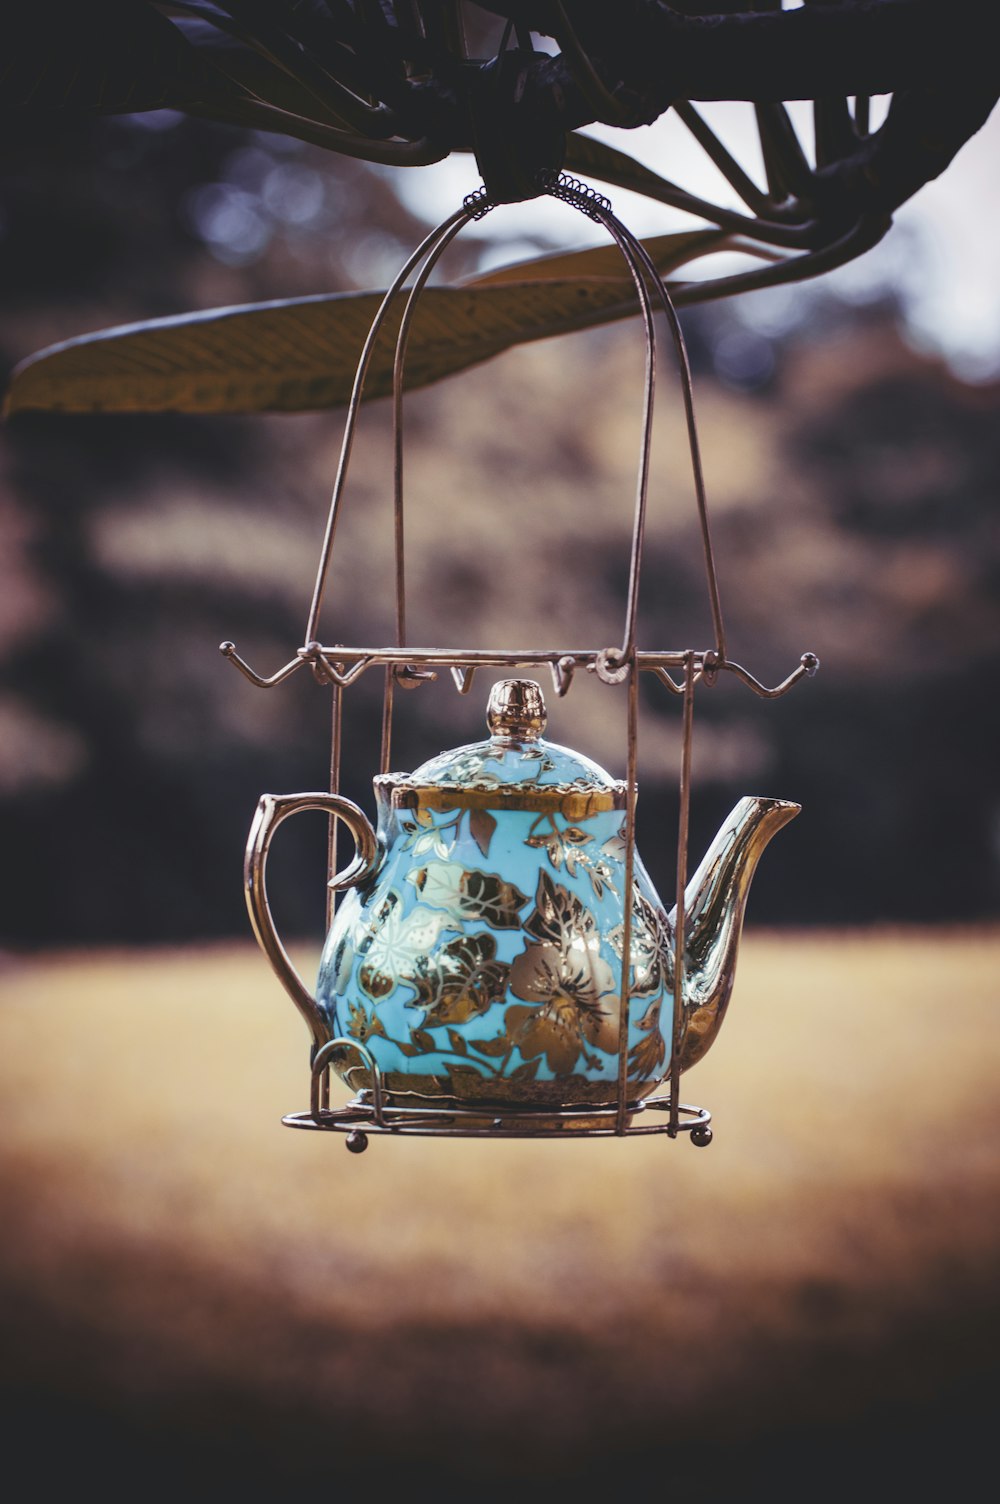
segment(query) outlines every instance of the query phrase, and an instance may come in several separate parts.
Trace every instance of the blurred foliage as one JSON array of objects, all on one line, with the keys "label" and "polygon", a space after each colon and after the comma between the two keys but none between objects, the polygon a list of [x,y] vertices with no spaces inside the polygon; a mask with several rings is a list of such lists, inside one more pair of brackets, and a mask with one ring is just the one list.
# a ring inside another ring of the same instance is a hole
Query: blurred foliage
[{"label": "blurred foliage", "polygon": [[[34,410],[74,413],[121,412],[221,412],[298,411],[347,405],[366,338],[383,302],[384,292],[351,293],[290,299],[152,321],[66,342],[26,362],[14,375],[5,405],[8,415]],[[626,318],[637,313],[637,296],[616,245],[518,263],[453,285],[423,288],[407,337],[404,390],[434,383],[520,344]],[[654,237],[644,246],[662,279],[697,258],[726,248],[727,237],[714,229]],[[373,347],[364,387],[364,400],[391,394],[397,340],[406,303],[398,296]]]},{"label": "blurred foliage", "polygon": [[[732,656],[764,680],[782,679],[807,648],[824,660],[820,676],[771,706],[731,683],[698,693],[693,849],[700,850],[733,800],[748,791],[799,799],[806,813],[755,885],[752,920],[803,923],[975,917],[994,912],[998,893],[998,539],[992,521],[998,457],[994,389],[967,387],[905,346],[890,307],[845,308],[812,300],[808,322],[768,337],[734,305],[686,312]],[[338,418],[22,417],[6,431],[0,521],[3,534],[0,636],[7,686],[0,701],[0,804],[6,837],[5,933],[18,944],[244,933],[238,869],[245,832],[259,792],[324,786],[328,702],[305,674],[270,692],[255,691],[214,652],[226,637],[264,674],[286,661],[300,641],[339,441]],[[72,133],[4,143],[0,208],[5,363],[53,336],[149,313],[384,281],[420,234],[381,169],[325,156],[303,145],[168,116],[102,121]],[[634,325],[530,346],[407,400],[411,641],[471,645],[602,645],[620,636],[639,411],[641,353]],[[706,647],[709,628],[674,376],[664,371],[640,636],[648,645]],[[389,413],[375,403],[362,420],[323,634],[326,641],[383,642],[391,627]],[[641,745],[640,851],[665,897],[671,892],[677,705],[647,686]],[[447,680],[398,697],[397,767],[482,735],[483,679],[462,700]],[[621,770],[624,697],[584,678],[552,711],[550,735]],[[321,830],[283,831],[274,884],[279,923],[299,934],[321,927]],[[382,684],[372,672],[348,696],[345,791],[369,807]],[[463,277],[476,273],[475,249],[458,245],[453,264]]]}]

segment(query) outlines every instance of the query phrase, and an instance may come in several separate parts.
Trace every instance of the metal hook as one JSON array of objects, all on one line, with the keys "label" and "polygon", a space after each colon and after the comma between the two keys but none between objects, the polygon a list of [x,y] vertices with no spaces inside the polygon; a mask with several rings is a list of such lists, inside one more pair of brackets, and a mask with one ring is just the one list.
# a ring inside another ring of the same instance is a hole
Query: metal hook
[{"label": "metal hook", "polygon": [[556,695],[560,698],[565,697],[571,686],[577,663],[571,655],[564,655],[555,660],[550,660],[549,666]]},{"label": "metal hook", "polygon": [[395,681],[401,688],[410,690],[418,688],[423,682],[436,680],[437,676],[435,671],[427,669],[420,669],[411,664],[397,666],[394,670]]},{"label": "metal hook", "polygon": [[298,657],[285,665],[269,678],[258,675],[237,652],[234,644],[230,641],[224,641],[220,646],[219,651],[226,658],[254,685],[261,688],[271,688],[283,682],[302,666],[302,659]]},{"label": "metal hook", "polygon": [[666,669],[662,667],[658,667],[653,670],[655,676],[673,695],[680,696],[684,694],[685,690],[683,685],[677,683]]},{"label": "metal hook", "polygon": [[820,661],[816,654],[807,651],[802,656],[798,667],[784,680],[773,688],[768,688],[741,666],[731,661],[721,661],[718,667],[732,673],[760,697],[770,699],[781,697],[804,677],[814,677],[820,666]]}]

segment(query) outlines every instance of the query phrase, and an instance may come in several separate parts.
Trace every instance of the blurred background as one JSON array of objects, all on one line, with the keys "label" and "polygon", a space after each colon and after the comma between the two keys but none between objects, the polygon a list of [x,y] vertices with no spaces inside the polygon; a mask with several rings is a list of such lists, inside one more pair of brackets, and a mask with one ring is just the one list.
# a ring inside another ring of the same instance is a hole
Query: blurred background
[{"label": "blurred background", "polygon": [[[362,1162],[277,1124],[307,1096],[306,1040],[248,937],[240,884],[242,848],[258,794],[325,786],[329,703],[305,674],[267,693],[253,688],[215,650],[229,638],[261,674],[274,672],[300,644],[342,429],[342,414],[235,418],[22,416],[5,430],[0,465],[0,817],[3,829],[4,1251],[0,1254],[3,1412],[39,1475],[63,1482],[85,1466],[118,1490],[172,1491],[199,1478],[243,1490],[343,1480],[500,1494],[596,1477],[608,1488],[671,1477],[695,1497],[730,1497],[737,1481],[832,1493],[870,1464],[917,1489],[960,1474],[997,1399],[997,904],[1000,897],[1000,533],[998,526],[1000,319],[954,246],[990,243],[981,197],[965,231],[953,182],[933,215],[905,214],[871,262],[815,285],[695,309],[685,314],[731,655],[772,684],[814,650],[821,674],[770,705],[733,682],[698,695],[692,845],[697,853],[744,792],[796,799],[805,811],[756,878],[734,1020],[688,1090],[723,1118],[710,1152],[660,1142],[553,1146],[376,1144]],[[6,136],[0,148],[0,348],[5,370],[42,345],[116,323],[230,303],[386,284],[421,233],[474,184],[333,158],[299,143],[159,113]],[[632,323],[521,349],[407,400],[410,640],[430,644],[603,646],[621,635],[640,398],[641,336]],[[707,647],[710,631],[675,378],[664,358],[640,631],[646,646]],[[378,403],[363,418],[322,638],[376,644],[392,633],[390,414]],[[662,894],[672,892],[677,707],[651,687],[642,704],[639,848]],[[460,700],[449,679],[397,697],[397,767],[481,736],[488,675]],[[275,858],[275,911],[310,969],[322,927],[323,829],[293,821]],[[573,214],[519,208],[451,251],[449,276],[585,240]],[[586,680],[550,708],[549,736],[623,772],[624,696]],[[382,689],[374,673],[348,693],[344,791],[370,809]]]}]

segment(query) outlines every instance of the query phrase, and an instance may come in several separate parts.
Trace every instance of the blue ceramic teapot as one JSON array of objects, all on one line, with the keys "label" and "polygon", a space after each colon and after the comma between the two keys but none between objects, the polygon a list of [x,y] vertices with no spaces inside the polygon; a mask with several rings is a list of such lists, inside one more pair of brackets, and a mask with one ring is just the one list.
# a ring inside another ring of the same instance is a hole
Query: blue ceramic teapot
[{"label": "blue ceramic teapot", "polygon": [[[618,1080],[626,901],[632,905],[627,996],[627,1092],[632,1101],[649,1095],[670,1073],[674,972],[674,914],[665,912],[637,856],[626,897],[625,786],[584,756],[543,739],[547,716],[540,688],[532,681],[506,680],[494,685],[487,710],[490,739],[440,754],[411,773],[376,776],[377,829],[354,803],[332,794],[263,795],[247,846],[246,891],[255,933],[283,983],[308,1021],[316,1047],[337,1038],[362,1046],[334,1058],[339,1073],[354,1089],[371,1084],[365,1057],[376,1062],[389,1100],[400,1105],[449,1102],[540,1109],[614,1102]],[[796,804],[769,798],[743,798],[728,817],[685,891],[685,1001],[678,1050],[682,1071],[702,1057],[719,1031],[730,998],[746,897],[759,856],[772,835],[800,811]],[[276,934],[267,903],[264,874],[269,841],[281,820],[303,808],[321,808],[346,822],[358,847],[354,861],[331,884],[345,892],[325,945],[314,997],[303,985]]]}]

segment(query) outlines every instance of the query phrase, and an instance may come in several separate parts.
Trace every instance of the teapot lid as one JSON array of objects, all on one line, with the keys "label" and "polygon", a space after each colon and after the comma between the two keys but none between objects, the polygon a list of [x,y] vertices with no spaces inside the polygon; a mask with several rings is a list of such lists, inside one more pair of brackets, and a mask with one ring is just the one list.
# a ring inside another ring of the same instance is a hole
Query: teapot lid
[{"label": "teapot lid", "polygon": [[541,687],[535,681],[513,679],[496,682],[490,694],[486,718],[491,738],[437,754],[410,774],[389,774],[375,779],[376,790],[389,795],[393,807],[465,807],[539,809],[559,808],[576,820],[601,810],[625,808],[625,784],[612,778],[601,766],[581,754],[542,738],[548,718]]}]

